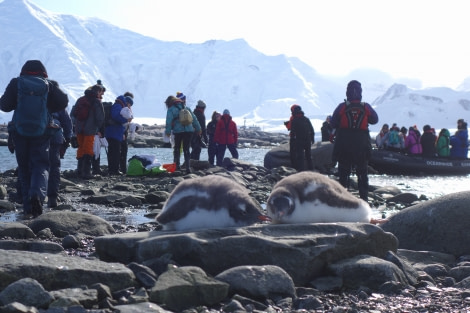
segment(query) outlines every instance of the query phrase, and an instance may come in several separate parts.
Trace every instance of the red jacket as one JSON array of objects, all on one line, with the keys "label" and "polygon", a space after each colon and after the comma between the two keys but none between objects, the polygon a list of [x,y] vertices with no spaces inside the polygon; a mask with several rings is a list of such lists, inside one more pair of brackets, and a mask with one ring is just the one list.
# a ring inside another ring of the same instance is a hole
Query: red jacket
[{"label": "red jacket", "polygon": [[224,113],[220,119],[216,126],[214,137],[214,141],[219,144],[236,144],[238,141],[238,133],[236,123],[232,119],[230,115]]}]

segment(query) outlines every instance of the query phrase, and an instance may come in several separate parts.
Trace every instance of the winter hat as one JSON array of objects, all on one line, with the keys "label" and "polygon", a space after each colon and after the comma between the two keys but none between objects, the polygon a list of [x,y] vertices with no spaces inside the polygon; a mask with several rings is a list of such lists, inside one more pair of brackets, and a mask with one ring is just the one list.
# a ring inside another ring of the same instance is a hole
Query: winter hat
[{"label": "winter hat", "polygon": [[430,125],[424,125],[423,127],[423,131],[426,132],[431,130],[431,129]]},{"label": "winter hat", "polygon": [[[98,94],[99,91],[100,93],[103,89],[104,88],[100,85],[96,84],[97,85],[94,85],[87,90],[90,90],[92,95],[96,97]],[[87,91],[85,91],[85,94],[87,94]]]},{"label": "winter hat", "polygon": [[28,75],[41,76],[45,78],[47,78],[48,77],[46,69],[42,62],[38,60],[29,60],[27,61],[26,61],[21,70],[20,76],[21,75]]},{"label": "winter hat", "polygon": [[362,98],[362,90],[361,83],[356,80],[353,80],[348,83],[346,92],[347,100],[351,101],[352,100],[361,100]]},{"label": "winter hat", "polygon": [[202,100],[198,100],[198,102],[196,106],[202,108],[206,108],[206,105]]},{"label": "winter hat", "polygon": [[230,115],[230,111],[227,109],[226,109],[223,111],[223,115]]},{"label": "winter hat", "polygon": [[293,114],[294,112],[297,108],[298,107],[300,106],[296,104],[293,104],[290,109]]},{"label": "winter hat", "polygon": [[100,85],[102,88],[104,93],[106,90],[106,89],[102,83],[102,82],[99,78],[97,81],[97,85]]},{"label": "winter hat", "polygon": [[298,113],[302,111],[301,105],[300,107],[299,105],[294,109],[294,113]]},{"label": "winter hat", "polygon": [[183,101],[186,100],[186,96],[181,92],[177,92],[176,95],[177,98],[183,100]]},{"label": "winter hat", "polygon": [[133,103],[133,99],[129,96],[125,96],[124,98],[125,98],[126,103],[130,104],[132,107]]}]

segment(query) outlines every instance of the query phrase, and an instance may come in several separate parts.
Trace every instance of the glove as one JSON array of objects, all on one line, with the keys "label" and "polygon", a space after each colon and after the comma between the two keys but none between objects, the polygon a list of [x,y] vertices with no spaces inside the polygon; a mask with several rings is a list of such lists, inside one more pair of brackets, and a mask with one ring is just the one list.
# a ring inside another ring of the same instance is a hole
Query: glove
[{"label": "glove", "polygon": [[78,148],[79,145],[78,144],[77,137],[76,136],[72,136],[70,139],[70,141],[69,141],[72,147],[74,148]]},{"label": "glove", "polygon": [[67,149],[70,145],[70,141],[71,141],[70,139],[66,139],[64,143],[61,146],[59,151],[60,157],[60,159],[64,159],[64,156]]},{"label": "glove", "polygon": [[329,138],[329,140],[332,144],[333,143],[335,138],[335,134],[331,134]]}]

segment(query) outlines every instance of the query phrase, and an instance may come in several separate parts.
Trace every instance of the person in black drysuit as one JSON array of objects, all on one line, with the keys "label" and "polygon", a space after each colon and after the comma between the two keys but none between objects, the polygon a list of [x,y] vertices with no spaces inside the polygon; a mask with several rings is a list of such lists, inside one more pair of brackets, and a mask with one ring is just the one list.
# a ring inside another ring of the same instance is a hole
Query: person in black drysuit
[{"label": "person in black drysuit", "polygon": [[307,166],[307,170],[313,170],[313,164],[311,156],[311,146],[314,142],[314,129],[312,125],[310,120],[305,116],[300,106],[296,106],[292,112],[291,129],[291,139],[293,139],[293,144],[290,148],[295,150],[290,152],[294,154],[294,161],[295,159],[294,167],[298,172],[305,171],[305,161]]},{"label": "person in black drysuit", "polygon": [[193,112],[197,119],[201,127],[201,133],[199,136],[197,133],[193,134],[191,141],[191,148],[190,159],[196,160],[200,160],[200,156],[202,148],[207,146],[208,140],[206,128],[206,122],[205,111],[206,105],[203,100],[199,100]]},{"label": "person in black drysuit", "polygon": [[333,132],[333,127],[332,127],[330,122],[331,120],[331,116],[327,116],[326,120],[323,123],[321,128],[322,138],[322,142],[329,142],[331,139]]},{"label": "person in black drysuit", "polygon": [[372,146],[369,131],[369,124],[378,124],[378,116],[375,110],[367,103],[362,101],[362,88],[360,82],[353,80],[348,83],[346,93],[347,99],[336,107],[331,120],[331,124],[335,131],[335,141],[333,153],[333,160],[338,160],[339,183],[348,190],[350,182],[350,175],[354,167],[358,181],[358,187],[360,198],[368,202],[368,163],[371,153]]}]

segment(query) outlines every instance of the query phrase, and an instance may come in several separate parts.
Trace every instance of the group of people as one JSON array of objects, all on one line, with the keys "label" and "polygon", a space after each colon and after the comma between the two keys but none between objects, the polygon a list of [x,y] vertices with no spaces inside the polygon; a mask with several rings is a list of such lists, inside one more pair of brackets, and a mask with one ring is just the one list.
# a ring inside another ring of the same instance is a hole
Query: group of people
[{"label": "group of people", "polygon": [[[18,166],[18,187],[25,214],[40,215],[47,196],[49,208],[57,205],[60,176],[60,161],[75,134],[77,145],[77,174],[87,180],[100,172],[99,153],[96,148],[97,141],[104,139],[108,148],[107,152],[109,175],[121,175],[126,173],[129,129],[133,119],[132,108],[135,99],[131,91],[121,95],[105,110],[102,99],[106,90],[100,81],[85,90],[84,95],[77,100],[69,115],[67,111],[68,97],[59,87],[57,82],[49,79],[44,65],[38,60],[29,60],[23,66],[19,77],[12,78],[0,100],[0,109],[5,112],[15,111],[9,126],[9,150],[16,155]],[[201,148],[208,147],[208,160],[211,165],[221,166],[227,148],[234,159],[238,157],[238,130],[227,108],[221,113],[214,111],[207,126],[205,114],[206,104],[200,99],[192,112],[186,106],[186,95],[178,91],[176,96],[171,95],[164,101],[167,109],[165,132],[166,137],[174,136],[173,157],[177,168],[181,169],[180,156],[183,151],[185,171],[190,174],[190,160],[200,160]],[[354,168],[358,181],[360,199],[368,200],[368,162],[372,148],[368,126],[378,123],[378,115],[368,103],[362,101],[362,88],[360,82],[353,80],[347,84],[345,100],[336,107],[332,116],[328,116],[322,127],[322,141],[334,141],[333,161],[338,164],[339,181],[345,188],[349,188],[351,172]],[[399,129],[394,123],[390,129],[386,123],[376,138],[377,148],[405,149],[412,154],[460,158],[467,158],[468,138],[467,123],[461,118],[457,126],[457,132],[452,137],[447,129],[442,129],[438,137],[429,125],[424,125],[422,136],[416,126]],[[291,106],[291,118],[284,124],[290,132],[290,156],[293,167],[300,171],[313,169],[311,150],[315,134],[313,126],[297,103]]]},{"label": "group of people", "polygon": [[12,79],[7,86],[4,93],[0,99],[0,109],[5,112],[14,111],[12,121],[8,124],[9,138],[9,146],[10,152],[14,153],[17,161],[18,185],[18,199],[23,205],[23,213],[27,216],[31,215],[35,217],[41,215],[43,211],[43,204],[47,195],[52,206],[56,200],[60,178],[60,159],[68,145],[71,135],[71,121],[66,110],[69,101],[66,93],[61,90],[58,83],[48,78],[47,70],[40,60],[28,60],[23,66],[19,76]]},{"label": "group of people", "polygon": [[428,125],[424,125],[421,133],[416,125],[412,126],[408,128],[404,127],[398,128],[395,122],[390,129],[388,124],[383,124],[382,129],[376,137],[376,144],[378,148],[388,149],[398,151],[403,151],[409,154],[416,155],[422,155],[426,157],[449,157],[455,159],[466,159],[468,152],[468,137],[467,122],[460,118],[457,122],[457,129],[454,135],[450,135],[450,131],[446,128],[442,128],[437,136],[435,129]]},{"label": "group of people", "polygon": [[102,101],[103,95],[106,90],[99,79],[95,85],[86,89],[83,96],[79,98],[69,113],[67,109],[69,100],[67,94],[60,89],[57,82],[48,78],[45,66],[38,60],[28,60],[23,66],[19,76],[11,80],[0,100],[0,109],[5,112],[14,111],[12,119],[8,126],[9,136],[9,150],[16,155],[18,178],[17,190],[18,196],[17,201],[23,204],[23,214],[35,217],[41,214],[46,198],[48,207],[57,207],[61,161],[74,136],[76,140],[77,175],[85,179],[92,178],[94,174],[100,174],[99,157],[96,147],[96,142],[102,139],[109,148],[107,152],[109,175],[120,175],[126,172],[127,162],[127,137],[133,116],[131,108],[133,104],[133,94],[129,92],[117,97],[110,108],[109,117],[106,116]]},{"label": "group of people", "polygon": [[[133,118],[132,107],[134,103],[134,96],[132,92],[127,92],[115,98],[114,103],[110,103],[105,107],[102,101],[106,88],[102,85],[99,79],[96,84],[86,89],[83,96],[79,98],[71,110],[70,115],[73,122],[74,131],[77,141],[77,151],[76,155],[77,161],[77,174],[84,179],[89,179],[97,175],[101,175],[100,162],[100,152],[102,144],[107,147],[108,175],[116,176],[125,174],[127,170],[127,158],[129,129]],[[88,106],[86,114],[82,117],[80,112],[83,105]]]},{"label": "group of people", "polygon": [[[206,105],[203,100],[199,100],[193,111],[188,109],[186,103],[186,94],[177,91],[176,96],[170,95],[165,101],[167,111],[165,129],[165,137],[174,136],[173,157],[177,169],[181,169],[180,159],[182,150],[184,159],[184,165],[186,173],[191,173],[190,160],[200,160],[201,149],[206,146],[208,150],[208,160],[211,165],[221,166],[227,149],[229,150],[233,158],[238,158],[238,137],[237,124],[233,121],[228,109],[225,109],[222,114],[216,111],[213,112],[210,122],[206,126],[206,120],[205,113]],[[186,123],[180,119],[180,112],[186,109],[192,116],[191,122]]]}]

